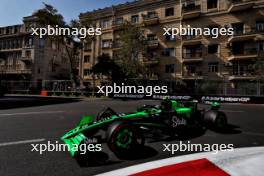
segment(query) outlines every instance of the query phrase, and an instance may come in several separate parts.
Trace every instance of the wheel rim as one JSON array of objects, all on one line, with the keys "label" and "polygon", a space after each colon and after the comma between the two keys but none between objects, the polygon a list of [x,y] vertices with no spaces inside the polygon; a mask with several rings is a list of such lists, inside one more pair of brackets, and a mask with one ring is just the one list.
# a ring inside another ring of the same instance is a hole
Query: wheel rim
[{"label": "wheel rim", "polygon": [[130,147],[133,141],[133,132],[130,130],[126,128],[124,129],[122,129],[117,135],[116,140],[115,144],[116,142],[117,147],[119,147],[123,149],[126,149]]}]

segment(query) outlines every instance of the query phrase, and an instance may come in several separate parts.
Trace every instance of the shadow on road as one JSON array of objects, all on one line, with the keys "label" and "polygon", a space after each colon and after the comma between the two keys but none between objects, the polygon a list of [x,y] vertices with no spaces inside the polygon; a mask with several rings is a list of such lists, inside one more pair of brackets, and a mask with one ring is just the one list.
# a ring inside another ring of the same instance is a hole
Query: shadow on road
[{"label": "shadow on road", "polygon": [[65,98],[47,97],[3,97],[1,98],[0,99],[0,110],[7,109],[11,109],[29,107],[39,106],[48,105],[59,104],[77,102],[81,100],[77,98]]},{"label": "shadow on road", "polygon": [[158,151],[157,151],[151,147],[147,146],[143,146],[139,148],[130,153],[125,154],[127,155],[118,156],[118,161],[109,160],[109,157],[107,153],[103,152],[95,152],[89,153],[88,155],[78,156],[80,157],[76,159],[80,167],[97,167],[101,166],[118,164],[124,161],[121,160],[138,160],[145,159],[156,156],[158,153]]},{"label": "shadow on road", "polygon": [[240,127],[236,125],[230,124],[228,124],[225,128],[221,129],[217,129],[211,130],[217,133],[224,134],[239,134],[243,132],[239,129]]}]

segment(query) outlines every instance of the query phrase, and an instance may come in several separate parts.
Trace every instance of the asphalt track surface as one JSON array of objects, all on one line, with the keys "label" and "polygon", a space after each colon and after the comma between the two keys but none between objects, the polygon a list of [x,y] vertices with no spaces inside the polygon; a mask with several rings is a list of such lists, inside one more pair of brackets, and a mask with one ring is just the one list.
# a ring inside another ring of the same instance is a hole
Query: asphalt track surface
[{"label": "asphalt track surface", "polygon": [[[104,152],[108,154],[110,158],[109,162],[102,166],[98,165],[93,166],[81,167],[70,156],[68,152],[46,152],[41,155],[37,152],[31,152],[32,148],[31,144],[43,143],[60,141],[61,136],[76,125],[83,115],[95,115],[104,107],[109,106],[118,112],[130,112],[135,110],[139,106],[145,104],[158,104],[158,101],[143,100],[137,101],[105,100],[89,100],[81,101],[69,99],[54,99],[24,98],[0,98],[0,176],[35,175],[82,175],[89,176],[137,164],[160,159],[188,154],[193,152],[177,152],[173,155],[168,152],[163,152],[163,144],[169,144],[180,143],[177,139],[170,140],[166,139],[154,140],[150,138],[147,139],[146,147],[134,155],[136,157],[126,160],[119,160],[110,152],[106,146],[103,146]],[[233,144],[235,148],[246,147],[264,146],[264,105],[238,105],[224,104],[221,109],[228,115],[229,123],[235,128],[224,133],[207,130],[205,134],[190,137],[185,139],[197,144],[201,143],[212,144]]]}]

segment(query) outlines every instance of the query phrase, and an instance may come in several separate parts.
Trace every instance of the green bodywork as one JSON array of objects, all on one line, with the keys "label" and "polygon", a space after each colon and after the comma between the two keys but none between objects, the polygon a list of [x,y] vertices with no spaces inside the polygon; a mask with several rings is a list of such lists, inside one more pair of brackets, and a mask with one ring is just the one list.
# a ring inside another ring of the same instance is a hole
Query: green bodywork
[{"label": "green bodywork", "polygon": [[[77,147],[88,137],[84,135],[84,133],[88,136],[90,131],[100,129],[105,126],[110,124],[115,121],[120,120],[130,120],[140,118],[140,119],[145,118],[147,118],[153,115],[158,115],[163,112],[162,111],[161,109],[157,108],[149,108],[149,109],[141,111],[137,111],[133,113],[128,114],[114,115],[108,118],[98,121],[94,121],[94,117],[90,116],[84,116],[75,128],[71,130],[61,137],[61,139],[68,147],[69,153],[70,151],[71,156],[74,156],[77,148]],[[172,105],[172,109],[178,114],[184,114],[186,118],[187,117],[190,118],[191,116],[196,110],[194,107],[185,107],[178,102],[173,100],[170,100]],[[146,124],[156,126],[160,125],[161,124],[145,123],[137,123],[140,125],[146,125]],[[212,105],[212,108],[215,108],[221,106],[217,103]]]}]

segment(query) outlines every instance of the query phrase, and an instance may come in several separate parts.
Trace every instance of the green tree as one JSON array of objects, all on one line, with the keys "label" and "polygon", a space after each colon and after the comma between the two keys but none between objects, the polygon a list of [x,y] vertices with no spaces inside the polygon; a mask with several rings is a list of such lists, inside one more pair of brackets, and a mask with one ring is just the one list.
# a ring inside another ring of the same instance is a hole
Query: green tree
[{"label": "green tree", "polygon": [[122,70],[119,65],[117,65],[108,55],[102,54],[104,55],[98,56],[97,60],[99,61],[92,67],[92,72],[95,74],[99,75],[100,74],[106,76],[112,80],[114,82],[119,82],[119,81],[124,79],[124,77],[122,71]]},{"label": "green tree", "polygon": [[[66,27],[70,28],[75,27],[79,27],[79,23],[77,20],[73,20],[68,24],[65,22],[63,16],[59,13],[57,9],[50,5],[43,2],[44,6],[42,9],[40,9],[33,13],[33,16],[36,16],[38,19],[38,24],[42,26],[46,26],[49,25],[53,27],[59,27],[66,28]],[[78,59],[81,44],[75,39],[79,37],[78,36],[72,35],[69,35],[65,36],[50,36],[49,39],[57,42],[65,47],[66,51],[69,61],[70,65],[71,77],[75,84],[78,84],[78,73],[76,70],[76,63],[79,62],[75,60]]]},{"label": "green tree", "polygon": [[127,22],[124,26],[124,30],[121,31],[119,40],[120,48],[115,56],[114,61],[115,59],[122,69],[122,70],[126,75],[127,78],[138,78],[138,77],[143,75],[144,73],[144,68],[142,63],[140,59],[145,52],[146,52],[146,41],[143,30],[139,27],[131,24]]},{"label": "green tree", "polygon": [[252,75],[257,76],[258,79],[263,80],[264,78],[264,57],[259,56],[254,63],[249,65],[249,71]]}]

